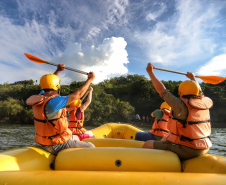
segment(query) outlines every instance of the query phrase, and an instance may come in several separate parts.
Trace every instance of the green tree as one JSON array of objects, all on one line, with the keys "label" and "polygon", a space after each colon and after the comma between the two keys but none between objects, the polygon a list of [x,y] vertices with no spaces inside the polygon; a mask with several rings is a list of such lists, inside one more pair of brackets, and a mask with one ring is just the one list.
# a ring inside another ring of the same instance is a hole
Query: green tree
[{"label": "green tree", "polygon": [[[129,75],[112,78],[104,81],[96,85],[91,85],[94,89],[93,94],[93,99],[91,104],[85,112],[85,121],[90,124],[98,125],[109,122],[126,122],[130,121],[130,116],[133,114],[138,114],[141,116],[150,116],[151,112],[160,106],[163,101],[158,94],[150,80],[140,75]],[[33,124],[33,115],[31,106],[27,106],[25,102],[28,97],[35,94],[39,94],[41,90],[39,85],[34,84],[34,80],[26,80],[24,81],[19,81],[12,84],[6,83],[0,85],[0,122],[12,122]],[[226,102],[226,81],[221,83],[216,85],[209,84],[204,82],[200,84],[205,96],[210,97],[213,101],[214,105],[210,110],[212,123],[226,123],[226,118],[223,116]],[[61,95],[67,95],[75,91],[85,83],[73,81],[70,85],[61,85]],[[178,96],[178,88],[181,82],[182,81],[162,81],[165,86],[173,95]]]}]

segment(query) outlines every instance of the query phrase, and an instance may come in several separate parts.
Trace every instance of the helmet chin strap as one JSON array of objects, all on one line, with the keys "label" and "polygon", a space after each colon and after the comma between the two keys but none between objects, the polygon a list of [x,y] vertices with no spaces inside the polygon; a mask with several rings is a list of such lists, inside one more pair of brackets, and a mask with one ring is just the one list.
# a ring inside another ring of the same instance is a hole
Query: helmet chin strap
[{"label": "helmet chin strap", "polygon": [[60,96],[60,89],[58,89],[58,93]]}]

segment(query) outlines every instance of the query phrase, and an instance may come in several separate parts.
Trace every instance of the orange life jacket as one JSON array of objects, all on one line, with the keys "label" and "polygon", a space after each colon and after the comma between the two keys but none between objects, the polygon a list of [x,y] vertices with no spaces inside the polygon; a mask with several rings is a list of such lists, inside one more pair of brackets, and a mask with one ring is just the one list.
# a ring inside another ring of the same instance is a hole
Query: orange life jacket
[{"label": "orange life jacket", "polygon": [[61,144],[65,142],[71,138],[72,134],[72,132],[68,129],[68,125],[66,108],[61,109],[57,114],[57,118],[52,120],[48,120],[45,114],[45,108],[47,101],[59,95],[55,95],[47,97],[43,95],[34,95],[30,97],[29,97],[26,102],[27,104],[32,106],[33,111],[34,115],[35,132],[35,142],[40,144],[43,145],[54,145]]},{"label": "orange life jacket", "polygon": [[83,128],[84,118],[84,112],[82,112],[82,119],[80,120],[77,119],[76,114],[77,109],[75,107],[72,107],[67,109],[69,112],[69,116],[68,121],[69,119],[69,126],[70,130],[72,130],[73,135],[78,135],[83,134],[87,131],[85,130],[87,129]]},{"label": "orange life jacket", "polygon": [[154,124],[153,122],[152,130],[151,130],[148,132],[156,136],[163,137],[167,135],[169,131],[167,127],[168,123],[168,122],[170,111],[169,111],[165,109],[163,109],[162,112],[163,112],[163,116],[162,116],[161,120],[156,120],[156,118]]},{"label": "orange life jacket", "polygon": [[212,143],[209,137],[211,133],[210,115],[209,110],[212,107],[213,103],[211,99],[207,97],[205,97],[201,99],[195,99],[191,98],[189,99],[185,98],[181,98],[184,102],[188,109],[188,115],[186,120],[180,120],[173,117],[173,111],[171,111],[168,124],[169,134],[167,137],[167,141],[171,142],[172,143],[183,145],[194,149],[206,149],[211,147]]}]

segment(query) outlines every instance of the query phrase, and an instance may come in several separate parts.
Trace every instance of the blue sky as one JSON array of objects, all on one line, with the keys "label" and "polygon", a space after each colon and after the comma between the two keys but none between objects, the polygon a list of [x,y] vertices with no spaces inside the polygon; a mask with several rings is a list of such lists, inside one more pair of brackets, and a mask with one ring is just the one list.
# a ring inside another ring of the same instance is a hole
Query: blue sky
[{"label": "blue sky", "polygon": [[[210,75],[221,76],[226,77],[226,0],[220,0],[100,0],[0,0],[0,75],[1,73],[0,84],[11,83],[16,81],[33,79],[38,81],[42,75],[54,72],[56,68],[46,64],[39,64],[31,62],[24,56],[24,53],[32,54],[42,59],[55,63],[63,63],[67,66],[87,72],[94,71],[96,75],[95,84],[112,77],[130,74],[138,74],[148,77],[146,70],[147,63],[151,62],[157,67],[184,72],[190,71],[196,74],[205,76]],[[62,84],[68,84],[73,81],[85,80],[87,76],[68,71],[65,71],[60,74]],[[186,76],[156,70],[155,73],[160,80],[185,80]]]}]

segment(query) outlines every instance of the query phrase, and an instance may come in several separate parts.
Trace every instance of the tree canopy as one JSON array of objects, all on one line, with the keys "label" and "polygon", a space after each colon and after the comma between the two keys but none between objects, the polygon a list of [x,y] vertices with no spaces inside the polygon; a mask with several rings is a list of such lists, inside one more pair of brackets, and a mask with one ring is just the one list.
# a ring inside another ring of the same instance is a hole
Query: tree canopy
[{"label": "tree canopy", "polygon": [[[129,75],[112,78],[104,81],[96,85],[92,85],[93,89],[93,97],[90,105],[85,112],[85,120],[87,125],[100,125],[109,122],[130,122],[133,117],[133,115],[138,114],[142,117],[150,116],[151,112],[159,108],[163,101],[158,94],[150,80],[140,75]],[[24,124],[33,124],[33,119],[32,108],[25,103],[27,98],[32,95],[37,94],[41,91],[40,86],[35,84],[33,80],[24,80],[26,81],[21,81],[10,84],[6,83],[4,84],[0,84],[0,123],[14,122]],[[226,123],[226,118],[223,114],[226,102],[226,81],[216,85],[214,85],[202,82],[200,85],[205,95],[213,100],[214,104],[213,108],[210,110],[211,114],[211,119],[213,123]],[[85,82],[78,82],[74,81],[69,85],[61,85],[61,95],[67,95],[75,91]],[[170,92],[176,96],[178,96],[178,87],[181,81],[162,81],[165,86]]]}]

